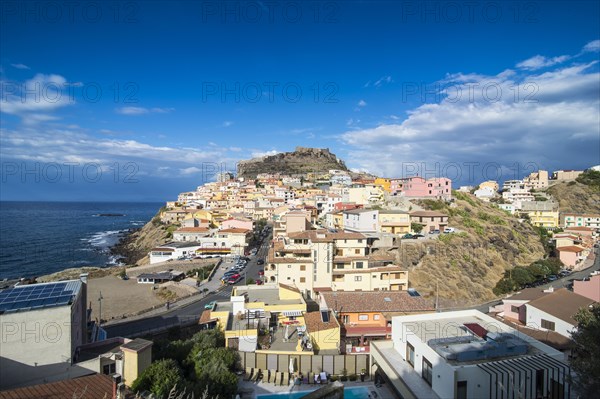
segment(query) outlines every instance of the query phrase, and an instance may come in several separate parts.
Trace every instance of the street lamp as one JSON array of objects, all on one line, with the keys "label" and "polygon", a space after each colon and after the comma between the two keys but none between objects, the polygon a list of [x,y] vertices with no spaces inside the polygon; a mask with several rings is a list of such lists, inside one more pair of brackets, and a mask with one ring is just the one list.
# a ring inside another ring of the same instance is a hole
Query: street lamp
[{"label": "street lamp", "polygon": [[100,328],[101,324],[101,320],[102,321],[101,317],[102,307],[102,300],[104,299],[100,291],[98,300],[99,304],[99,320],[98,325]]}]

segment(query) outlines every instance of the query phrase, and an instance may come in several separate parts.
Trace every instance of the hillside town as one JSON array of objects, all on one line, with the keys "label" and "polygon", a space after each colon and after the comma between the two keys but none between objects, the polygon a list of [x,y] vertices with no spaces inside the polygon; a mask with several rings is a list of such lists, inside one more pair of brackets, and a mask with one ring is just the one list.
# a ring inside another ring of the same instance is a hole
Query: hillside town
[{"label": "hillside town", "polygon": [[[257,394],[309,390],[354,384],[360,398],[430,398],[577,397],[571,361],[575,357],[573,335],[577,330],[579,312],[600,302],[600,275],[597,255],[600,236],[600,213],[564,211],[547,189],[557,183],[600,174],[600,166],[583,171],[535,171],[521,180],[485,181],[476,186],[455,187],[449,178],[355,176],[344,169],[301,174],[259,173],[252,179],[224,171],[206,183],[167,202],[151,222],[166,232],[166,238],[149,251],[145,262],[155,271],[136,273],[136,267],[128,268],[121,278],[135,277],[136,283],[152,285],[153,290],[184,283],[187,275],[173,266],[204,259],[216,262],[207,279],[190,280],[198,293],[180,309],[195,309],[186,322],[197,340],[221,333],[215,345],[235,351],[240,359],[229,369],[238,371],[232,391],[213,391],[253,399]],[[0,292],[3,323],[21,324],[35,310],[37,318],[69,323],[71,332],[61,345],[25,341],[15,332],[3,350],[2,382],[12,381],[8,391],[0,391],[0,398],[19,397],[36,389],[60,389],[55,380],[72,387],[83,381],[125,398],[133,385],[137,390],[151,370],[176,355],[167,353],[173,342],[153,346],[151,329],[162,330],[158,323],[143,331],[119,329],[118,321],[102,324],[102,315],[92,318],[87,296],[88,275],[76,280],[15,287]],[[400,247],[414,243],[444,241],[466,234],[449,211],[459,197],[478,203],[489,203],[511,218],[542,231],[548,256],[538,261],[544,271],[522,281],[510,273],[497,284],[499,296],[493,302],[451,309],[441,307],[437,293],[422,292],[410,279],[415,267],[396,256]],[[178,309],[177,300],[151,313],[148,317]],[[46,352],[45,362],[31,354]],[[194,345],[180,337],[177,345]],[[443,204],[448,208],[431,209],[431,204]],[[53,367],[67,358],[66,367]],[[112,334],[127,331],[130,338]],[[107,377],[117,372],[119,380]]]}]

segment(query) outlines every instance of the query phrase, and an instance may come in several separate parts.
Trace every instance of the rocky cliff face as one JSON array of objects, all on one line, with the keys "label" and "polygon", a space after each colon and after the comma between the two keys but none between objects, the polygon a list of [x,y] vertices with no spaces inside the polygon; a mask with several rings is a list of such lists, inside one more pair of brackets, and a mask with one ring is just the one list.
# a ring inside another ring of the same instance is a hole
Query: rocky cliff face
[{"label": "rocky cliff face", "polygon": [[326,172],[331,169],[348,170],[343,161],[339,159],[327,149],[296,147],[295,152],[287,152],[239,162],[237,168],[237,176],[247,178],[255,178],[257,174],[265,173],[300,174],[315,172]]}]

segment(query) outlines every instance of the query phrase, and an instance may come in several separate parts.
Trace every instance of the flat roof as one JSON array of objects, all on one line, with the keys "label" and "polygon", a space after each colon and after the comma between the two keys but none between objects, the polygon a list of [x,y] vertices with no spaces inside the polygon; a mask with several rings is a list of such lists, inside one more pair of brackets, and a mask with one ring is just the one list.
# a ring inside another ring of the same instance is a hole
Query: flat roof
[{"label": "flat roof", "polygon": [[64,281],[34,284],[12,287],[0,291],[0,314],[7,313],[40,309],[60,306],[71,305],[83,286],[81,280],[70,280]]}]

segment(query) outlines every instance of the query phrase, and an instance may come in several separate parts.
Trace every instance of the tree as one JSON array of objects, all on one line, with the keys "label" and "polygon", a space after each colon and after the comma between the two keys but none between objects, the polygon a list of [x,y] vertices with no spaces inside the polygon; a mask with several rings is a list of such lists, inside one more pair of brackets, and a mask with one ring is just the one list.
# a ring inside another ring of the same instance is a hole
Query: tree
[{"label": "tree", "polygon": [[575,345],[575,356],[571,363],[572,368],[578,374],[573,382],[580,397],[595,397],[600,391],[600,358],[600,304],[595,304],[593,307],[580,309],[574,317],[578,324],[576,331],[572,333],[572,338]]},{"label": "tree", "polygon": [[182,370],[176,361],[171,359],[164,359],[153,363],[134,381],[131,387],[134,392],[150,391],[159,398],[165,398],[174,386],[183,386],[185,383]]},{"label": "tree", "polygon": [[421,233],[423,229],[424,226],[422,224],[416,223],[411,223],[411,230],[416,233]]}]

